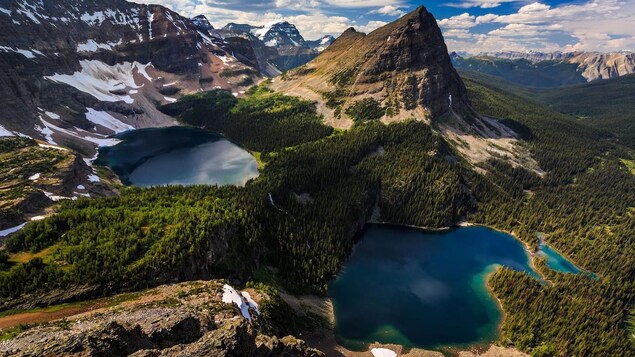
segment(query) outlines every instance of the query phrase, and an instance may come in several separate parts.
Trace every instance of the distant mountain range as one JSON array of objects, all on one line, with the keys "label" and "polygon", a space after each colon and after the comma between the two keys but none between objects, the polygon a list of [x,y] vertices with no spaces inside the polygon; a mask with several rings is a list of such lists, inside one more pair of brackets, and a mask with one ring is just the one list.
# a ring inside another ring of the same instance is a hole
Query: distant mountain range
[{"label": "distant mountain range", "polygon": [[476,56],[470,56],[460,55],[454,52],[451,56],[454,66],[461,70],[471,70],[501,77],[518,84],[533,87],[554,87],[584,83],[596,80],[614,78],[635,73],[635,53],[629,52],[604,53],[590,52],[574,52],[570,53],[556,52],[549,53],[537,52],[511,52],[482,53]]},{"label": "distant mountain range", "polygon": [[274,76],[309,62],[330,45],[336,39],[330,35],[314,41],[306,41],[294,25],[286,21],[275,21],[262,26],[256,26],[245,24],[229,23],[218,31],[224,39],[230,42],[240,41],[240,38],[248,40],[251,48],[241,47],[243,56],[255,58],[262,73],[269,76]]}]

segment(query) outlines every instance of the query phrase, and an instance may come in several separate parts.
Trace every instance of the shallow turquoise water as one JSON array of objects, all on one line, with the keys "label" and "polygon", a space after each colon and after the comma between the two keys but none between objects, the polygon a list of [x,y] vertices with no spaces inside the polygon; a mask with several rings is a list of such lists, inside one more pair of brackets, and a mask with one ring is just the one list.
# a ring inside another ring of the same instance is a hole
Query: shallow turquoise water
[{"label": "shallow turquoise water", "polygon": [[116,137],[123,141],[115,146],[100,149],[96,164],[110,167],[120,178],[124,184],[144,187],[166,185],[190,185],[194,184],[243,185],[249,180],[258,176],[257,163],[254,157],[243,149],[217,134],[191,127],[169,127],[137,130],[121,134]]},{"label": "shallow turquoise water", "polygon": [[539,248],[538,254],[545,258],[547,264],[550,269],[563,273],[581,274],[585,272],[583,271],[556,251],[545,244],[541,244]]},{"label": "shallow turquoise water", "polygon": [[334,303],[336,322],[336,335],[342,345],[355,349],[362,349],[365,344],[374,342],[398,344],[412,347],[437,348],[448,346],[462,346],[490,342],[497,339],[501,313],[494,298],[489,293],[485,283],[486,275],[501,265],[525,272],[537,278],[537,274],[531,269],[528,255],[523,245],[511,236],[483,227],[464,227],[445,232],[429,232],[411,228],[380,225],[369,225],[352,255],[337,278],[328,289]]}]

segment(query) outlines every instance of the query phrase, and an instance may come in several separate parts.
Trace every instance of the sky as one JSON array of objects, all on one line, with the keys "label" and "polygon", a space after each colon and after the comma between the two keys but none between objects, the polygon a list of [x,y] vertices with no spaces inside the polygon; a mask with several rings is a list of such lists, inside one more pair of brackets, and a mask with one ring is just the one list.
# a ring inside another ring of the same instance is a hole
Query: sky
[{"label": "sky", "polygon": [[215,27],[221,27],[230,22],[247,23],[255,25],[263,25],[271,21],[286,20],[296,25],[306,40],[314,40],[326,35],[337,36],[350,27],[355,27],[358,31],[369,32],[390,22],[423,4],[435,16],[442,30],[450,51],[475,53],[499,51],[597,51],[606,52],[635,50],[635,0],[442,0],[438,1],[388,0],[133,0],[138,3],[160,4],[189,17],[204,14]]}]

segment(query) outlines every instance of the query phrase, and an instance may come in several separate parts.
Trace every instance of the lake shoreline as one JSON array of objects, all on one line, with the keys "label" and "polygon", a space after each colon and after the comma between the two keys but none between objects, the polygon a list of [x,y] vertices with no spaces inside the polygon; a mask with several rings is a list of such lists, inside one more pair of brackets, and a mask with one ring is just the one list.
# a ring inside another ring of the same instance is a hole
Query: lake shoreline
[{"label": "lake shoreline", "polygon": [[[474,353],[475,351],[478,355],[487,351],[498,343],[502,334],[502,329],[507,317],[503,308],[502,302],[494,293],[489,283],[491,276],[501,268],[502,265],[494,262],[495,266],[486,268],[474,276],[478,275],[475,286],[479,286],[484,290],[481,294],[485,293],[488,299],[494,300],[493,305],[487,309],[495,309],[500,317],[492,321],[491,328],[492,333],[489,337],[485,336],[476,341],[454,345],[434,347],[433,352],[438,352],[456,354],[461,351]],[[528,245],[519,239],[516,235],[485,225],[475,224],[465,221],[460,222],[452,226],[435,228],[397,224],[385,222],[369,221],[360,234],[362,237],[373,225],[381,229],[381,227],[390,228],[407,228],[426,233],[440,233],[449,232],[467,227],[479,227],[485,229],[485,231],[479,231],[478,235],[483,234],[487,236],[479,237],[487,240],[478,239],[474,242],[484,242],[475,244],[479,245],[483,244],[487,245],[497,243],[487,243],[488,234],[502,233],[513,238],[506,244],[513,244],[510,242],[515,242],[517,259],[520,259],[517,264],[523,264],[523,271],[528,270],[533,276],[541,276],[533,264],[533,255],[530,250]],[[370,343],[362,344],[360,340],[360,346],[353,349],[357,351],[365,346],[376,347],[380,345]],[[362,239],[356,243],[356,248],[363,240],[363,236]],[[339,348],[345,349],[346,348],[338,343]],[[367,341],[371,341],[376,337],[370,337]],[[335,336],[335,328],[331,331]],[[467,233],[457,233],[464,236]],[[403,348],[409,349],[409,344]],[[492,233],[485,233],[488,229]],[[335,299],[329,299],[332,303]]]},{"label": "lake shoreline", "polygon": [[125,132],[116,136],[121,141],[117,145],[100,149],[94,164],[107,167],[113,171],[126,186],[149,187],[175,185],[185,186],[196,185],[232,185],[242,187],[260,175],[259,164],[254,155],[247,150],[226,138],[223,134],[191,126],[172,126],[163,128],[148,128]]},{"label": "lake shoreline", "polygon": [[[511,232],[492,226],[486,224],[474,223],[467,221],[461,221],[451,226],[434,228],[412,225],[390,223],[388,222],[369,222],[366,224],[373,224],[391,227],[403,227],[415,229],[425,232],[438,233],[449,232],[455,229],[469,227],[482,227],[490,229],[497,232],[506,234],[511,236],[523,245],[528,256],[529,263],[532,269],[544,279],[546,279],[544,275],[537,268],[534,262],[537,252],[533,251],[530,245],[522,240],[512,230]],[[570,261],[570,259],[564,255],[561,255],[565,258]],[[574,263],[573,264],[581,270],[585,271],[580,268]],[[552,248],[553,249],[560,254],[556,249]]]}]

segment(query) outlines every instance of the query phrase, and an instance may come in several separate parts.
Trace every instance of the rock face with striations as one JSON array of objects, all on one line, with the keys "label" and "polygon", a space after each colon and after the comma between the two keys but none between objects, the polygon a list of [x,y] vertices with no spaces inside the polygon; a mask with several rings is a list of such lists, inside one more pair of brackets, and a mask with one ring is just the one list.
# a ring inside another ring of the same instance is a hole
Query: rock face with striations
[{"label": "rock face with striations", "polygon": [[[419,119],[430,120],[452,111],[462,114],[470,114],[466,88],[452,65],[443,37],[434,17],[424,7],[420,7],[413,12],[394,22],[365,35],[351,28],[345,32],[317,58],[309,64],[289,73],[284,80],[274,84],[274,88],[290,93],[297,92],[304,96],[314,100],[321,100],[325,93],[336,93],[344,103],[335,113],[344,113],[346,109],[362,99],[371,97],[390,110],[386,111],[385,121],[404,119],[414,116]],[[342,119],[335,117],[332,124],[346,126]],[[326,113],[327,118],[338,114]]]},{"label": "rock face with striations", "polygon": [[0,4],[0,104],[4,108],[0,115],[0,124],[6,131],[25,134],[48,142],[72,147],[91,155],[90,147],[105,144],[107,135],[128,129],[172,124],[173,120],[157,111],[156,106],[174,101],[181,95],[202,90],[225,88],[238,92],[260,78],[258,71],[242,63],[231,55],[231,46],[221,39],[204,16],[189,20],[162,6],[137,4],[122,0],[2,0]]}]

